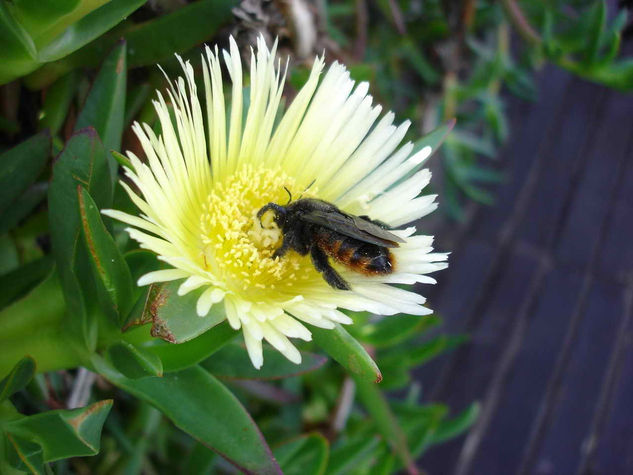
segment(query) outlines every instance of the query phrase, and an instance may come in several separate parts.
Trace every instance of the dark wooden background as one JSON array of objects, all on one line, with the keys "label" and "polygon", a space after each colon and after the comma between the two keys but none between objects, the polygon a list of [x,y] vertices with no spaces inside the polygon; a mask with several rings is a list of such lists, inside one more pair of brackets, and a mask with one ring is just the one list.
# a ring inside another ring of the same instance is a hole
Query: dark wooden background
[{"label": "dark wooden background", "polygon": [[512,136],[500,159],[505,163],[506,181],[496,190],[497,205],[478,208],[447,244],[440,238],[439,247],[452,251],[449,269],[436,275],[440,284],[431,290],[431,305],[445,320],[444,332],[470,334],[470,342],[422,371],[420,378],[428,400],[446,401],[456,412],[478,399],[482,405],[481,417],[469,433],[456,441],[429,451],[419,464],[431,474],[633,474],[633,97],[579,80],[552,66],[539,73],[540,98],[535,104],[509,99]]}]

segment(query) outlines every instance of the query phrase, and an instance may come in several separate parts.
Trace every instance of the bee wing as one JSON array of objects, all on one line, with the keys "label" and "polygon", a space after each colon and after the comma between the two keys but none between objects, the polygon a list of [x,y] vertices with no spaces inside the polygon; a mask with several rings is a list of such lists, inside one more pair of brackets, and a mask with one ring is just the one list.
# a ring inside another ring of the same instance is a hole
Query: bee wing
[{"label": "bee wing", "polygon": [[355,238],[361,241],[385,247],[399,247],[399,243],[407,242],[378,225],[360,217],[349,215],[337,210],[327,211],[317,210],[313,210],[302,215],[301,219],[312,223],[317,224],[338,232],[344,235]]}]

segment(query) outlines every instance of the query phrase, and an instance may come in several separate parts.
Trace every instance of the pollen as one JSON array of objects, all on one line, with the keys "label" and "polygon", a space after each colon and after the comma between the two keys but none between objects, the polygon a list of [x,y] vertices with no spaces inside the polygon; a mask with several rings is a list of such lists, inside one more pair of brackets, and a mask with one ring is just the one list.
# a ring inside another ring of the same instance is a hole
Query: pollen
[{"label": "pollen", "polygon": [[266,213],[260,221],[256,215],[260,208],[270,202],[285,204],[289,198],[287,190],[296,198],[306,189],[279,169],[257,169],[247,165],[228,177],[224,182],[217,183],[209,195],[200,222],[202,250],[201,257],[204,267],[215,274],[223,276],[230,289],[239,293],[255,290],[289,290],[298,284],[319,277],[308,259],[291,251],[281,258],[272,259],[273,253],[282,243],[282,232],[274,223],[272,213]]}]

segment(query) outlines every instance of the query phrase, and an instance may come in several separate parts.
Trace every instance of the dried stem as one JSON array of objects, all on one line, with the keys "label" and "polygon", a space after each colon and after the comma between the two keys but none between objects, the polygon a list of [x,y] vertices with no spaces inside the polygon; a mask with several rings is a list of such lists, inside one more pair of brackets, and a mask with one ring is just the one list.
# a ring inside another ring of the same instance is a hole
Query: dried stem
[{"label": "dried stem", "polygon": [[526,18],[523,12],[515,0],[500,0],[503,6],[509,19],[517,31],[524,40],[535,45],[538,45],[542,43],[542,39],[529,23]]}]

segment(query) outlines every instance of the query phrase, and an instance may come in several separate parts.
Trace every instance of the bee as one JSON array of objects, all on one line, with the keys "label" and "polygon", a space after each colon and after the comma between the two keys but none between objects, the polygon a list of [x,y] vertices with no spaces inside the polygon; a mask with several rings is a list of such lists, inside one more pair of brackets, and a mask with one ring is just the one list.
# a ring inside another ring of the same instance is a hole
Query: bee
[{"label": "bee", "polygon": [[316,270],[320,272],[327,283],[335,289],[350,290],[350,286],[329,262],[329,257],[357,272],[367,275],[381,275],[393,273],[394,267],[394,257],[390,250],[405,241],[387,230],[388,226],[381,222],[372,220],[368,217],[351,215],[342,211],[333,204],[319,199],[301,198],[293,202],[290,192],[286,189],[291,198],[286,205],[280,205],[272,202],[265,205],[258,211],[257,216],[260,220],[267,211],[275,212],[273,219],[280,229],[283,236],[282,244],[273,254],[272,258],[281,258],[291,249],[303,256],[309,254]]}]

